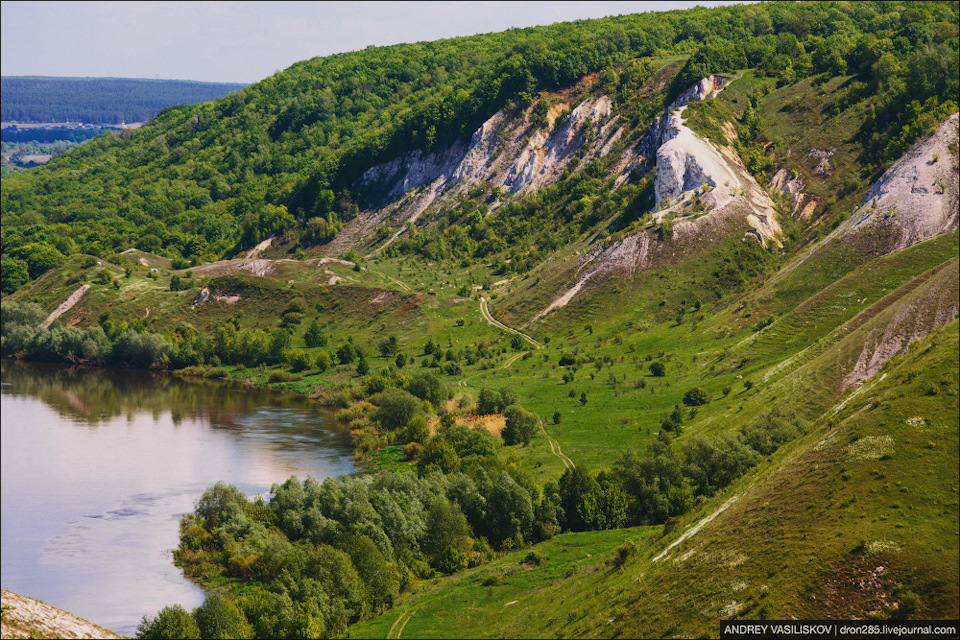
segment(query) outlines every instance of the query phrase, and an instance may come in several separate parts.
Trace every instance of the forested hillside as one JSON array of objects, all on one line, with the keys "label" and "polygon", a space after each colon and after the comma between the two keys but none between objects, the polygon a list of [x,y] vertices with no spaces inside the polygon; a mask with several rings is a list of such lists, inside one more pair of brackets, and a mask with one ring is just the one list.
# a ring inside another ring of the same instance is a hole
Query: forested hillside
[{"label": "forested hillside", "polygon": [[957,96],[956,9],[951,3],[912,4],[901,12],[890,5],[856,3],[851,5],[778,4],[626,16],[434,42],[371,49],[302,62],[273,77],[211,103],[166,109],[142,130],[105,137],[33,173],[3,181],[4,258],[32,261],[31,275],[44,270],[38,259],[23,252],[28,243],[51,249],[50,260],[66,253],[43,235],[50,225],[66,225],[80,252],[105,257],[135,245],[173,257],[205,259],[222,257],[252,246],[273,233],[310,228],[301,241],[304,248],[330,240],[365,203],[354,182],[369,168],[414,149],[427,153],[468,137],[500,108],[523,109],[537,99],[544,110],[548,99],[539,92],[560,90],[596,73],[592,89],[616,94],[619,103],[630,106],[645,77],[630,61],[671,54],[692,55],[668,87],[637,106],[631,118],[648,120],[685,87],[708,73],[750,68],[780,84],[834,77],[848,78],[832,109],[865,114],[857,134],[859,181],[875,177],[876,168],[892,162],[930,123],[926,115]]},{"label": "forested hillside", "polygon": [[247,85],[231,83],[211,83],[187,81],[110,78],[5,77],[0,80],[2,91],[2,118],[3,122],[44,123],[80,122],[87,124],[112,125],[147,121],[162,109],[172,105],[193,104],[217,99],[231,92],[243,89]]},{"label": "forested hillside", "polygon": [[774,3],[623,16],[310,59],[216,102],[166,109],[141,129],[102,137],[47,164],[2,181],[2,351],[3,357],[160,370],[299,392],[338,410],[366,472],[353,479],[278,478],[270,496],[252,499],[226,483],[210,487],[182,522],[177,561],[187,575],[218,592],[192,613],[174,604],[143,620],[141,637],[522,636],[716,637],[720,619],[951,619],[958,616],[957,345],[960,172],[957,2]]}]

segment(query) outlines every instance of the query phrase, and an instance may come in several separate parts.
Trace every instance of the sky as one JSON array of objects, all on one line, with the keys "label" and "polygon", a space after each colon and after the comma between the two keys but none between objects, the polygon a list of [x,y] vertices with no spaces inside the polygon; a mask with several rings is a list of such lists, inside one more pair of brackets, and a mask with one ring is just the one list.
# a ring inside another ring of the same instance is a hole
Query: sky
[{"label": "sky", "polygon": [[589,18],[727,4],[731,1],[602,1],[548,2],[454,2],[448,1],[402,2],[145,2],[65,2],[3,1],[0,24],[2,76],[114,77],[174,79],[219,82],[254,83],[301,60],[380,45],[425,41]]}]

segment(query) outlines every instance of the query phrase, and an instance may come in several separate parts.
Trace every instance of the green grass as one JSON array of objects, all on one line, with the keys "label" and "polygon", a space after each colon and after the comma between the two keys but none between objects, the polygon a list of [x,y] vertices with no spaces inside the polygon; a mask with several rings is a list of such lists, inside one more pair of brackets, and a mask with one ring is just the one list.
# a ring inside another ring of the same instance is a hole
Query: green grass
[{"label": "green grass", "polygon": [[[619,571],[611,562],[618,546],[628,539],[641,543],[656,533],[656,528],[647,528],[562,534],[531,549],[513,551],[483,566],[452,576],[422,583],[414,593],[402,597],[401,603],[384,616],[349,627],[348,637],[398,637],[401,626],[405,637],[443,638],[471,636],[496,637],[541,637],[538,632],[560,622],[566,623],[568,616],[552,620],[585,596],[578,591],[582,580],[596,580]],[[540,564],[527,560],[531,551],[535,552]],[[544,603],[551,603],[550,611],[544,611]]]},{"label": "green grass", "polygon": [[[519,565],[529,550],[517,551],[485,566],[423,586],[382,617],[350,627],[351,637],[396,637],[401,626],[405,637],[716,637],[718,620],[734,617],[749,619],[844,619],[891,615],[899,603],[918,602],[912,618],[952,619],[958,614],[958,430],[958,325],[956,321],[916,343],[906,355],[887,364],[884,378],[871,383],[841,408],[826,411],[801,437],[791,442],[714,498],[703,502],[662,539],[654,528],[561,535],[532,549],[547,561],[538,569]],[[711,515],[733,496],[739,496],[725,511],[658,562],[652,560],[694,524]],[[610,563],[616,546],[632,538],[639,549],[620,569]]]}]

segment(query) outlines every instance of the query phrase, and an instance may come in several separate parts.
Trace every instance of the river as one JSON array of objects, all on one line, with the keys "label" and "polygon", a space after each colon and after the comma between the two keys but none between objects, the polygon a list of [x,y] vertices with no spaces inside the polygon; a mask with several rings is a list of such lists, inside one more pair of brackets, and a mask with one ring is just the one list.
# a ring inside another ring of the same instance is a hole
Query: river
[{"label": "river", "polygon": [[189,610],[200,604],[205,595],[172,564],[171,550],[178,545],[178,518],[191,510],[204,489],[220,480],[234,484],[250,496],[267,495],[272,485],[293,476],[321,478],[353,472],[349,432],[335,422],[329,412],[300,397],[206,382],[192,383],[144,372],[86,370],[3,361],[1,406],[2,537],[2,586],[71,612],[118,633],[133,637],[143,614],[153,615],[165,605],[180,604]]}]

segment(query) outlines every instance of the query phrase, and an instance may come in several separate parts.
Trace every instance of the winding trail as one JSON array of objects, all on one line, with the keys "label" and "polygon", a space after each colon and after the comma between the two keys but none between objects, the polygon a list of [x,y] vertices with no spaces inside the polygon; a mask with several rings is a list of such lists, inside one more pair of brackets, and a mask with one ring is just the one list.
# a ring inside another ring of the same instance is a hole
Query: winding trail
[{"label": "winding trail", "polygon": [[481,297],[480,304],[481,313],[488,323],[500,329],[520,336],[537,349],[542,349],[543,346],[527,334],[507,326],[494,318],[487,307],[487,300],[482,298]]},{"label": "winding trail", "polygon": [[[487,300],[481,298],[480,303],[481,313],[488,323],[503,330],[520,336],[528,342],[538,350],[543,348],[543,346],[527,334],[507,326],[494,318],[487,307]],[[568,470],[576,467],[575,463],[562,452],[558,441],[549,435],[541,422],[539,426],[540,430],[550,445],[551,453],[560,459]],[[504,369],[508,368],[518,359],[522,357],[526,353],[519,353],[507,360],[502,367]]]},{"label": "winding trail", "polygon": [[522,352],[513,356],[504,363],[501,368],[506,369],[510,367],[515,361],[519,359],[525,355],[530,352]]},{"label": "winding trail", "polygon": [[[402,613],[394,623],[389,630],[386,637],[390,639],[397,625],[403,620],[403,623],[397,631],[395,638],[399,639],[406,625],[416,612],[416,610]],[[405,615],[406,619],[404,620]]]},{"label": "winding trail", "polygon": [[551,453],[559,458],[564,464],[567,469],[575,468],[575,463],[561,451],[559,443],[560,442],[548,435],[541,421],[539,425],[540,430],[550,445]]}]

